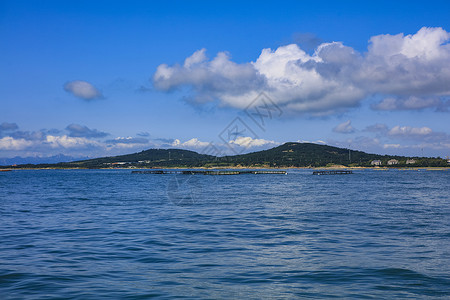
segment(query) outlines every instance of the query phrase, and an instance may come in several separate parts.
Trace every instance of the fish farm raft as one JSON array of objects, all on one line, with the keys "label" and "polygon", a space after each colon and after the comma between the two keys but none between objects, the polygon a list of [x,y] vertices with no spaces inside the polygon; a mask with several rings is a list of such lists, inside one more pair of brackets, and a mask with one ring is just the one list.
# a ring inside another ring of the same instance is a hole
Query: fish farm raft
[{"label": "fish farm raft", "polygon": [[353,171],[349,170],[333,170],[331,171],[315,171],[314,170],[313,175],[338,175],[349,174],[353,174]]},{"label": "fish farm raft", "polygon": [[137,170],[132,172],[132,174],[174,174],[195,175],[230,175],[253,174],[287,174],[287,171],[271,170]]}]

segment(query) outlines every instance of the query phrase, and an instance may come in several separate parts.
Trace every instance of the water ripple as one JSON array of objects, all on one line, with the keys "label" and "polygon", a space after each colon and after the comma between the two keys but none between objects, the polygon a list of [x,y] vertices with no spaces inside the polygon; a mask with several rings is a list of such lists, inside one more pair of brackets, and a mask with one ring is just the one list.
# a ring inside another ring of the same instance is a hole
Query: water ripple
[{"label": "water ripple", "polygon": [[187,190],[196,189],[188,205],[178,205],[167,190],[170,176],[132,176],[127,170],[54,171],[11,171],[0,178],[0,299],[7,299],[213,299],[279,299],[292,298],[421,299],[450,298],[450,201],[447,188],[450,172],[389,172],[357,171],[354,176],[314,177],[307,171],[292,171],[286,176],[228,176],[213,178],[200,175]]}]

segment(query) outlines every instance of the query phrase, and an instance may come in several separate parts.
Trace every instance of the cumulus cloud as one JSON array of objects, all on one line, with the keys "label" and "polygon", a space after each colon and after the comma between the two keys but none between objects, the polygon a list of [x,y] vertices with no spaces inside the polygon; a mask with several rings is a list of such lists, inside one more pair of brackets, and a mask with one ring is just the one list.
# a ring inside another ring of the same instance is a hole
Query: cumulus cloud
[{"label": "cumulus cloud", "polygon": [[86,100],[90,100],[99,99],[103,98],[103,96],[99,90],[90,83],[85,81],[77,80],[73,81],[71,81],[66,83],[64,86],[64,90],[70,93],[79,98]]},{"label": "cumulus cloud", "polygon": [[259,147],[263,146],[272,145],[278,145],[280,144],[276,142],[271,140],[259,139],[256,138],[254,139],[250,137],[244,137],[240,136],[242,137],[238,137],[234,140],[229,141],[230,144],[232,144],[247,148]]},{"label": "cumulus cloud", "polygon": [[172,141],[171,146],[175,147],[186,148],[195,149],[207,147],[209,144],[209,142],[205,142],[201,141],[196,138],[193,138],[183,143],[178,139],[176,139]]},{"label": "cumulus cloud", "polygon": [[9,134],[9,136],[10,136],[16,139],[35,140],[43,140],[47,134],[48,133],[44,130],[39,130],[41,131],[16,131]]},{"label": "cumulus cloud", "polygon": [[89,146],[101,146],[100,142],[93,141],[86,138],[78,137],[72,137],[65,135],[59,136],[47,135],[45,139],[46,144],[53,148],[85,148]]},{"label": "cumulus cloud", "polygon": [[256,151],[270,148],[281,144],[277,142],[272,140],[267,140],[263,139],[240,136],[233,140],[228,141],[224,143],[205,142],[200,140],[197,138],[193,138],[182,143],[179,139],[175,139],[169,144],[165,145],[176,148],[188,149],[196,151],[207,154],[219,156],[226,155],[233,155],[237,153],[242,153],[252,151]]},{"label": "cumulus cloud", "polygon": [[251,63],[242,64],[238,64],[231,61],[229,54],[222,52],[218,53],[216,57],[210,61],[206,59],[205,48],[196,52],[186,59],[183,65],[179,65],[169,66],[165,64],[159,65],[153,78],[153,83],[156,88],[165,91],[170,91],[184,86],[188,86],[194,89],[195,93],[194,100],[202,103],[212,101],[217,98],[239,96],[248,92],[250,90],[257,89],[263,86],[263,77],[254,72],[254,68]]},{"label": "cumulus cloud", "polygon": [[346,134],[355,132],[355,128],[351,125],[351,121],[349,120],[347,121],[342,123],[333,128],[333,132],[339,133],[343,133]]},{"label": "cumulus cloud", "polygon": [[32,145],[34,143],[31,141],[29,141],[22,138],[18,139],[13,138],[13,137],[8,136],[0,139],[0,150],[23,150],[28,147]]},{"label": "cumulus cloud", "polygon": [[443,97],[450,95],[450,69],[446,66],[450,65],[450,34],[441,28],[428,28],[424,27],[415,34],[380,35],[371,37],[367,53],[360,53],[340,42],[321,43],[311,56],[295,44],[280,47],[276,49],[263,49],[260,55],[255,61],[239,64],[232,61],[229,54],[220,51],[214,59],[208,59],[205,49],[201,49],[186,59],[183,65],[159,65],[153,77],[153,84],[158,90],[167,91],[187,87],[193,92],[192,99],[198,103],[202,103],[217,100],[223,105],[244,109],[260,92],[267,92],[276,103],[286,111],[301,113],[330,114],[359,105],[364,98],[371,95],[380,95],[386,98],[380,103],[373,106],[374,109],[389,110],[409,110],[433,107],[443,107]]},{"label": "cumulus cloud", "polygon": [[392,136],[403,137],[408,137],[425,136],[429,135],[433,132],[431,128],[427,127],[423,127],[417,128],[419,127],[401,126],[396,126],[394,127],[388,131],[388,135]]},{"label": "cumulus cloud", "polygon": [[103,132],[99,131],[95,129],[91,129],[86,126],[81,125],[77,124],[71,124],[66,127],[67,132],[68,130],[69,132],[69,136],[74,137],[98,138],[102,138],[107,136],[110,134]]},{"label": "cumulus cloud", "polygon": [[[0,139],[0,150],[10,151],[8,150],[22,151],[20,150],[41,151],[46,152],[49,148],[68,149],[78,149],[90,147],[94,146],[96,147],[101,146],[100,143],[85,138],[71,137],[64,135],[60,136],[48,135],[43,135],[38,137],[30,135],[25,138],[23,137],[18,137],[8,136]],[[39,133],[43,133],[40,130]]]}]

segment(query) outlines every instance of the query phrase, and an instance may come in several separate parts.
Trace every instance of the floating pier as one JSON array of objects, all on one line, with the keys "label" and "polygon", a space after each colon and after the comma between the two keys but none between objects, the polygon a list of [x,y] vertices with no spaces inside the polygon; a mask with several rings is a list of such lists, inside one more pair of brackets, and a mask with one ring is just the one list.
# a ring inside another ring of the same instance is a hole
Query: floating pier
[{"label": "floating pier", "polygon": [[271,170],[137,170],[132,172],[132,174],[175,174],[196,175],[230,175],[253,174],[287,174],[287,171]]},{"label": "floating pier", "polygon": [[349,174],[353,174],[353,171],[349,170],[328,170],[326,171],[315,171],[314,170],[313,175],[338,175]]}]

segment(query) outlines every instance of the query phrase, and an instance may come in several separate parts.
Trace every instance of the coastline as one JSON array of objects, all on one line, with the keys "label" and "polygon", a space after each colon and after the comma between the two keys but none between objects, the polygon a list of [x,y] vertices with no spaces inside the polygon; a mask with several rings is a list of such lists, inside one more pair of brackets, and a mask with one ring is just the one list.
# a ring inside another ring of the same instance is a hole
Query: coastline
[{"label": "coastline", "polygon": [[450,166],[448,167],[348,167],[344,166],[312,167],[244,167],[203,167],[193,168],[173,167],[151,168],[80,168],[20,168],[0,169],[0,172],[16,171],[25,170],[192,170],[253,170],[372,170],[383,171],[394,170],[417,171],[446,171],[450,170]]}]

